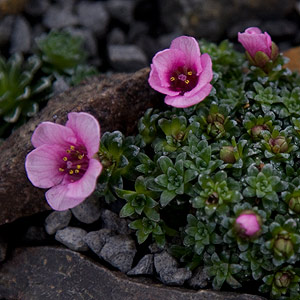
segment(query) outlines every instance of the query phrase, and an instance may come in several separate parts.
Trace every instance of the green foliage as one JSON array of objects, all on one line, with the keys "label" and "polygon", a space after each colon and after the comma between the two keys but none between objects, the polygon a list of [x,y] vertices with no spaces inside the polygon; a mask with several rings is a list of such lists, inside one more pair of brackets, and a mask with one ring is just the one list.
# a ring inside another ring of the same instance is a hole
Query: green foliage
[{"label": "green foliage", "polygon": [[82,46],[82,40],[78,37],[74,37],[66,32],[52,31],[47,35],[43,36],[36,39],[39,52],[25,59],[19,53],[12,55],[8,60],[0,56],[0,137],[7,137],[13,129],[25,123],[30,117],[34,116],[52,95],[52,90],[51,85],[55,79],[62,76],[65,81],[71,85],[79,84],[82,80],[89,76],[97,74],[97,70],[93,67],[86,64],[86,59],[87,55]]},{"label": "green foliage", "polygon": [[[300,76],[282,67],[285,60],[281,55],[263,70],[254,66],[250,66],[243,55],[236,52],[228,42],[223,42],[219,46],[201,41],[201,53],[207,52],[212,56],[214,74],[212,82],[213,88],[209,96],[199,104],[185,109],[170,108],[164,111],[149,109],[137,124],[139,132],[136,137],[125,138],[119,133],[106,134],[103,138],[100,154],[107,182],[106,194],[117,196],[125,200],[120,216],[130,218],[130,226],[136,233],[139,244],[152,239],[161,247],[167,248],[182,263],[192,270],[201,264],[211,276],[211,284],[214,289],[221,289],[224,284],[233,288],[241,288],[243,284],[256,284],[262,293],[270,293],[266,297],[277,299],[299,299],[300,223],[300,150],[300,131],[299,96]],[[253,235],[242,234],[235,220],[242,214],[248,212],[257,217],[259,228]],[[125,150],[133,146],[132,152]]]},{"label": "green foliage", "polygon": [[0,114],[1,118],[0,123],[0,136],[5,136],[15,125],[19,125],[26,121],[30,117],[35,115],[39,109],[39,102],[46,98],[46,93],[51,84],[51,77],[47,76],[41,76],[40,69],[42,64],[39,58],[35,55],[28,58],[26,62],[21,54],[15,54],[6,61],[4,58],[0,57]]},{"label": "green foliage", "polygon": [[68,72],[68,70],[74,69],[78,65],[84,61],[86,55],[82,47],[82,38],[72,36],[70,33],[64,32],[55,31],[51,31],[48,35],[42,36],[36,39],[36,42],[39,49],[42,52],[41,57],[46,64],[44,68],[47,72],[51,73],[54,70],[60,72]]}]

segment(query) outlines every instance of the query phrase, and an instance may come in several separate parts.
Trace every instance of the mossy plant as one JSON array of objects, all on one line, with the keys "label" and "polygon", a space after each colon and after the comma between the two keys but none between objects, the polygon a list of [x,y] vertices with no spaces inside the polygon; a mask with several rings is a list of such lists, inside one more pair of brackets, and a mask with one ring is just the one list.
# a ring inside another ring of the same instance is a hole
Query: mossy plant
[{"label": "mossy plant", "polygon": [[[299,94],[300,76],[283,67],[285,60],[281,54],[276,58],[276,62],[268,61],[268,67],[263,69],[248,62],[244,55],[234,50],[231,44],[226,41],[218,45],[200,41],[200,50],[211,55],[213,70],[212,89],[208,97],[198,104],[187,108],[168,108],[164,111],[148,109],[137,125],[139,132],[135,137],[125,138],[119,133],[107,133],[103,139],[100,154],[107,178],[102,177],[102,192],[107,200],[119,197],[126,201],[120,216],[130,218],[130,227],[136,231],[138,243],[155,241],[162,247],[167,248],[188,267],[192,269],[200,265],[207,269],[213,289],[221,289],[225,283],[236,290],[254,280],[261,287],[259,292],[268,293],[273,299],[299,299],[300,224],[299,218],[300,208],[299,156],[300,128]],[[242,214],[244,223],[249,215],[259,228],[250,238],[245,229],[237,228],[236,221]]]}]

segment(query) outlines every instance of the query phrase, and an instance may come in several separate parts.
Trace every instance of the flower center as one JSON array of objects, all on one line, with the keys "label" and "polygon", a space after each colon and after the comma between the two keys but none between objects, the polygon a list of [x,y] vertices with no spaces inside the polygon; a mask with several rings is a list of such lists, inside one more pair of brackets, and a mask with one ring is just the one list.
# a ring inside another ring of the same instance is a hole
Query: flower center
[{"label": "flower center", "polygon": [[176,91],[180,91],[180,94],[183,95],[184,93],[189,91],[193,89],[196,85],[198,81],[198,76],[197,76],[195,71],[186,67],[179,67],[179,68],[171,73],[170,80],[170,86],[172,90]]},{"label": "flower center", "polygon": [[66,155],[62,157],[62,161],[59,167],[59,171],[64,173],[68,176],[70,181],[73,182],[79,180],[85,173],[89,165],[89,160],[87,156],[87,151],[85,147],[83,146],[77,146],[71,145],[66,151]]}]

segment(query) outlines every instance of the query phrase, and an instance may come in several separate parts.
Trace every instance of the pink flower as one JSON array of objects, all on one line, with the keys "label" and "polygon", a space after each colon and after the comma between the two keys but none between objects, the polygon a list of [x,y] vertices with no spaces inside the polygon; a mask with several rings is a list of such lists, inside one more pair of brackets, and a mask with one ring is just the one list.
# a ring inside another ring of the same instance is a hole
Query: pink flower
[{"label": "pink flower", "polygon": [[251,27],[246,29],[244,33],[238,33],[238,41],[242,44],[246,51],[247,58],[249,59],[252,64],[257,66],[262,67],[270,60],[274,61],[277,57],[279,53],[278,48],[275,43],[272,42],[270,35],[266,32],[262,33],[260,29],[256,27]]},{"label": "pink flower", "polygon": [[159,92],[167,95],[165,98],[165,103],[172,106],[180,108],[189,107],[198,103],[208,96],[212,88],[210,82],[213,76],[212,67],[212,62],[210,56],[206,54],[201,55],[198,42],[192,37],[182,36],[173,40],[171,44],[170,49],[166,49],[157,53],[154,57],[152,62],[150,75],[148,80],[151,87]]},{"label": "pink flower", "polygon": [[235,228],[238,233],[241,237],[253,237],[259,234],[261,229],[261,221],[260,217],[256,215],[253,211],[243,211],[236,220],[235,223]]},{"label": "pink flower", "polygon": [[34,132],[32,138],[32,143],[35,149],[27,155],[25,165],[27,176],[34,186],[42,188],[50,188],[45,194],[48,204],[55,210],[65,210],[74,207],[84,201],[95,189],[97,178],[102,170],[102,166],[98,160],[93,157],[99,151],[100,135],[100,127],[98,122],[92,115],[83,112],[79,113],[72,112],[68,114],[68,120],[65,126],[49,122],[44,122],[39,125]]}]

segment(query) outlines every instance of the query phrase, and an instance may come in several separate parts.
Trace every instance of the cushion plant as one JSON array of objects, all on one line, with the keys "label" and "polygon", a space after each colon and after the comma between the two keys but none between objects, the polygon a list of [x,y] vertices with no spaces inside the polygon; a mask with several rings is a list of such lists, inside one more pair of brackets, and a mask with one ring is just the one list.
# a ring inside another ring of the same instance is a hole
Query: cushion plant
[{"label": "cushion plant", "polygon": [[150,86],[167,96],[165,110],[149,109],[139,121],[137,136],[126,137],[119,131],[104,133],[98,154],[103,168],[95,191],[109,202],[121,197],[124,203],[119,215],[130,220],[130,226],[136,233],[138,243],[149,243],[153,241],[160,247],[168,250],[184,265],[192,270],[202,265],[210,276],[212,289],[241,288],[244,284],[258,286],[262,295],[275,299],[299,299],[300,271],[299,267],[300,253],[300,172],[299,168],[300,120],[300,76],[283,67],[286,61],[269,35],[256,28],[250,28],[239,34],[239,40],[246,49],[246,56],[234,50],[227,40],[218,45],[203,41],[197,42],[193,37],[179,37],[172,42],[171,47],[155,55],[149,79]]}]

